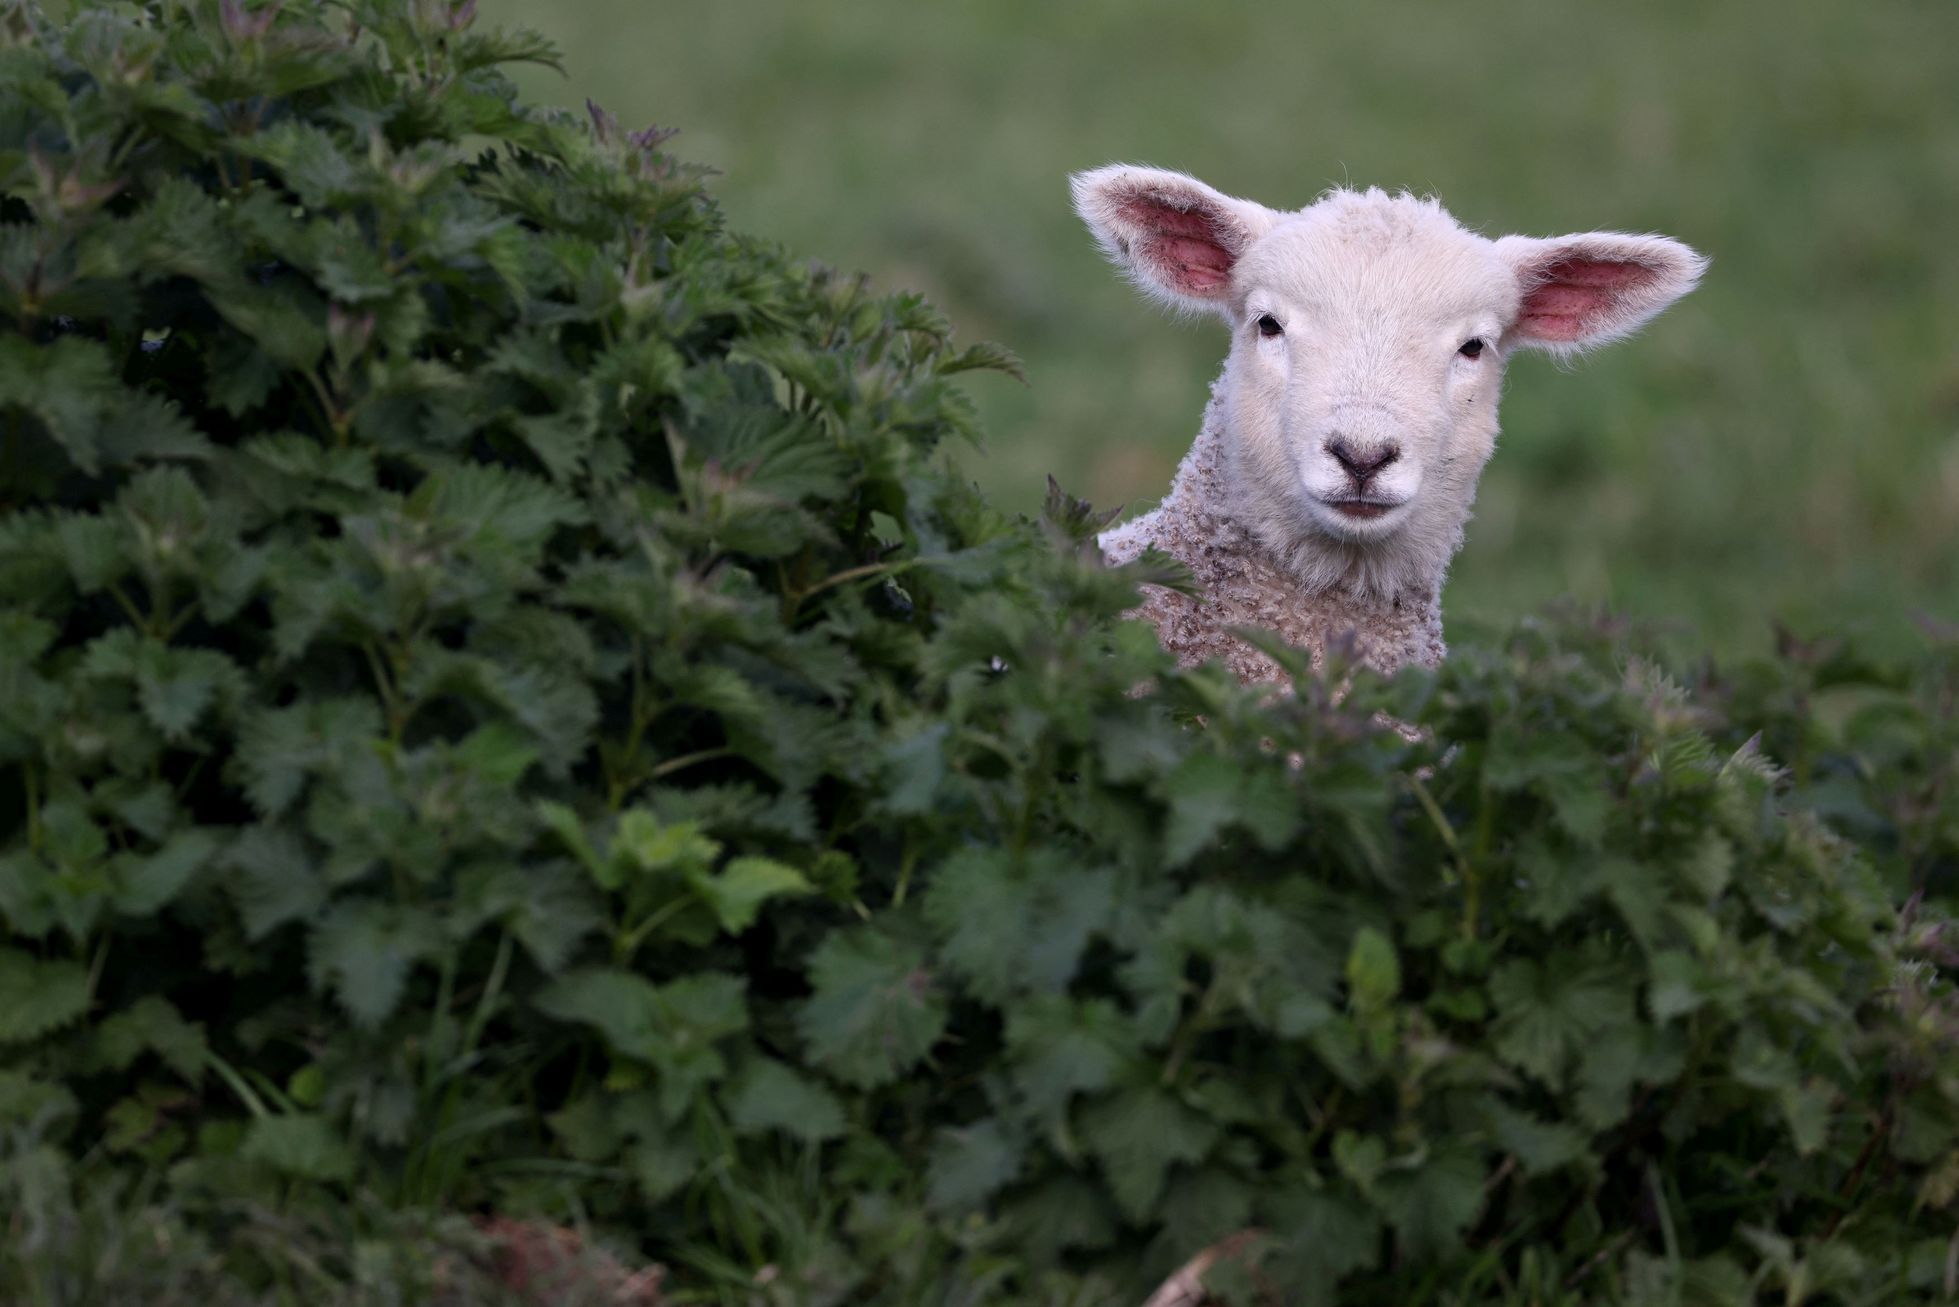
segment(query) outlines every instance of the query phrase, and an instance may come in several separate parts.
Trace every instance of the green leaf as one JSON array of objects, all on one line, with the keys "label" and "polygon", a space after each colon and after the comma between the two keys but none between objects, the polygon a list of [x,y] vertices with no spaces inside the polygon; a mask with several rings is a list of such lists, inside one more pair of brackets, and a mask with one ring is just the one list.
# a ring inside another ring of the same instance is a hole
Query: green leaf
[{"label": "green leaf", "polygon": [[730,1087],[727,1100],[730,1121],[739,1132],[753,1133],[777,1130],[809,1143],[817,1143],[843,1135],[847,1126],[841,1104],[829,1090],[785,1064],[769,1057],[749,1060]]},{"label": "green leaf", "polygon": [[176,900],[198,874],[212,867],[219,849],[218,840],[209,829],[193,828],[174,835],[159,849],[146,857],[125,856],[117,859],[119,884],[113,900],[116,910],[128,916],[150,917]]},{"label": "green leaf", "polygon": [[1017,1249],[1038,1264],[1052,1263],[1067,1249],[1103,1249],[1116,1242],[1120,1228],[1118,1214],[1100,1186],[1064,1170],[1033,1187],[1024,1186],[998,1204],[1003,1226]]},{"label": "green leaf", "polygon": [[515,786],[538,757],[538,750],[521,732],[505,723],[492,721],[480,726],[456,746],[456,759],[468,770],[491,786],[508,787]]},{"label": "green leaf", "polygon": [[942,722],[924,726],[887,744],[880,758],[887,777],[879,801],[883,808],[895,816],[921,815],[933,810],[939,787],[946,773],[945,745],[950,733],[950,725]]},{"label": "green leaf", "polygon": [[891,1082],[923,1060],[946,1028],[947,1009],[920,947],[877,926],[835,930],[811,955],[808,974],[814,993],[797,1011],[796,1025],[815,1062],[846,1083],[865,1088]]},{"label": "green leaf", "polygon": [[1021,1147],[996,1117],[967,1126],[941,1128],[934,1136],[926,1167],[926,1202],[933,1210],[948,1213],[961,1213],[978,1209],[1020,1174],[1022,1163]]},{"label": "green leaf", "polygon": [[[537,995],[536,1006],[554,1019],[588,1024],[598,1030],[617,1053],[645,1061],[673,1065],[710,1050],[716,1041],[748,1028],[744,980],[734,976],[703,971],[660,987],[631,972],[590,968],[562,975]],[[714,1059],[714,1075],[719,1075],[720,1060]]]},{"label": "green leaf", "polygon": [[255,1117],[249,1125],[241,1151],[242,1156],[265,1163],[285,1175],[305,1180],[332,1183],[351,1179],[356,1167],[356,1157],[341,1137],[323,1118],[308,1113]]},{"label": "green leaf", "polygon": [[1472,1154],[1445,1150],[1432,1154],[1418,1169],[1391,1170],[1383,1175],[1379,1188],[1381,1204],[1404,1257],[1419,1265],[1441,1261],[1462,1248],[1462,1231],[1474,1221],[1483,1208],[1485,1169]]},{"label": "green leaf", "polygon": [[1171,866],[1185,864],[1230,825],[1242,825],[1266,849],[1282,848],[1298,828],[1302,818],[1301,806],[1278,777],[1266,769],[1251,770],[1234,760],[1202,752],[1190,756],[1162,785],[1170,804],[1170,817],[1165,833],[1165,855]]},{"label": "green leaf", "polygon": [[1141,1054],[1140,1042],[1132,1025],[1114,1003],[1104,999],[1076,1000],[1063,995],[1038,995],[1009,1007],[1005,1036],[1015,1084],[1033,1113],[1046,1116],[1063,1110],[1076,1094],[1107,1089],[1121,1070]]},{"label": "green leaf", "polygon": [[678,1192],[700,1172],[701,1160],[697,1145],[683,1136],[661,1133],[651,1137],[643,1138],[632,1147],[627,1158],[632,1175],[646,1201],[650,1203],[658,1203]]},{"label": "green leaf", "polygon": [[1495,1034],[1496,1052],[1513,1065],[1553,1085],[1561,1085],[1570,1060],[1606,1027],[1632,1023],[1634,989],[1630,979],[1616,968],[1576,953],[1555,955],[1543,963],[1521,959],[1498,968],[1490,979],[1490,993],[1498,1013]]},{"label": "green leaf", "polygon": [[546,1122],[572,1158],[585,1163],[599,1163],[612,1156],[620,1148],[621,1136],[608,1109],[608,1097],[598,1090],[584,1094],[546,1117]]},{"label": "green leaf", "polygon": [[1629,1096],[1634,1085],[1663,1083],[1680,1074],[1685,1058],[1684,1040],[1678,1029],[1663,1029],[1630,1020],[1607,1025],[1588,1037],[1577,1065],[1578,1096],[1575,1105],[1580,1120],[1594,1130],[1610,1128],[1625,1120]]},{"label": "green leaf", "polygon": [[1649,961],[1650,981],[1647,993],[1647,1006],[1654,1020],[1663,1023],[1695,1011],[1707,1001],[1705,971],[1701,963],[1690,955],[1677,950],[1669,950],[1654,955]]},{"label": "green leaf", "polygon": [[1155,1208],[1170,1168],[1177,1163],[1194,1164],[1207,1156],[1216,1139],[1216,1128],[1159,1088],[1137,1086],[1090,1105],[1080,1113],[1082,1137],[1101,1164],[1119,1206],[1132,1221],[1146,1221]]},{"label": "green leaf", "polygon": [[26,412],[42,424],[79,471],[93,477],[99,468],[97,433],[106,402],[119,391],[109,354],[99,343],[70,334],[38,346],[23,336],[0,337],[0,410],[12,408]]},{"label": "green leaf", "polygon": [[1107,923],[1115,908],[1114,876],[1108,869],[1077,866],[1059,850],[1040,850],[1018,859],[1000,850],[961,849],[932,875],[923,903],[924,915],[941,939],[946,961],[984,1001],[999,1004],[1016,991],[1054,992],[1066,988],[1091,937]]},{"label": "green leaf", "polygon": [[1546,1122],[1494,1100],[1486,1108],[1495,1141],[1500,1148],[1515,1156],[1525,1175],[1547,1174],[1588,1157],[1588,1140],[1585,1134],[1570,1124]]},{"label": "green leaf", "polygon": [[194,1085],[202,1082],[207,1060],[207,1042],[203,1026],[186,1020],[174,1005],[155,994],[143,996],[126,1009],[103,1020],[94,1033],[94,1055],[104,1066],[124,1072],[142,1052],[153,1052],[177,1074]]},{"label": "green leaf", "polygon": [[247,717],[240,729],[236,764],[253,805],[266,817],[278,816],[301,795],[308,778],[342,769],[370,750],[383,733],[382,713],[374,700],[363,696],[309,698],[288,708],[262,711]]},{"label": "green leaf", "polygon": [[104,516],[69,514],[56,519],[55,533],[60,555],[78,590],[85,594],[102,591],[135,567],[122,522]]},{"label": "green leaf", "polygon": [[812,887],[802,873],[793,868],[766,858],[752,855],[734,858],[720,872],[710,875],[695,873],[688,880],[713,911],[723,930],[737,935],[753,923],[763,903],[774,897],[806,895],[812,892]]},{"label": "green leaf", "polygon": [[308,919],[326,903],[328,888],[320,866],[297,835],[280,827],[262,824],[247,827],[232,844],[223,861],[235,873],[226,884],[236,902],[248,939],[258,940],[282,924]]},{"label": "green leaf", "polygon": [[1822,1078],[1812,1077],[1799,1083],[1784,1084],[1776,1090],[1777,1101],[1799,1153],[1806,1156],[1815,1152],[1827,1143],[1830,1129],[1831,1111],[1837,1096],[1835,1087]]},{"label": "green leaf", "polygon": [[401,1002],[412,965],[432,954],[441,940],[437,923],[424,911],[369,899],[341,901],[317,925],[309,937],[308,969],[314,985],[331,989],[358,1026],[373,1029],[389,1016]]},{"label": "green leaf", "polygon": [[981,342],[973,345],[957,354],[944,357],[938,364],[938,371],[943,374],[979,369],[1000,371],[1024,383],[1027,379],[1023,363],[1013,352],[1003,346],[989,342]]},{"label": "green leaf", "polygon": [[1274,1197],[1266,1223],[1279,1246],[1276,1262],[1271,1268],[1304,1303],[1335,1307],[1340,1281],[1353,1272],[1375,1268],[1380,1258],[1382,1223],[1369,1204],[1356,1195],[1331,1188],[1321,1191],[1299,1188],[1285,1191]]},{"label": "green leaf", "polygon": [[683,873],[702,871],[720,855],[721,843],[707,837],[695,821],[664,823],[646,810],[635,809],[622,815],[600,885],[610,890],[623,886],[632,873],[676,871]]},{"label": "green leaf", "polygon": [[79,1107],[74,1095],[64,1086],[34,1077],[14,1069],[0,1068],[0,1126],[30,1125],[40,1129],[55,1127],[73,1117]]},{"label": "green leaf", "polygon": [[85,968],[69,960],[41,960],[12,949],[0,948],[0,1044],[25,1043],[74,1022],[82,1016],[89,1002],[89,980]]},{"label": "green leaf", "polygon": [[1377,1137],[1344,1129],[1335,1135],[1332,1145],[1333,1159],[1340,1172],[1349,1179],[1361,1193],[1372,1196],[1388,1161],[1386,1145]]},{"label": "green leaf", "polygon": [[582,821],[569,806],[550,800],[539,800],[536,805],[536,813],[586,869],[596,883],[603,887],[616,888],[616,882],[608,884],[614,875],[587,837]]},{"label": "green leaf", "polygon": [[1392,942],[1374,927],[1362,927],[1355,935],[1347,961],[1345,974],[1351,1000],[1358,1011],[1369,1012],[1382,1010],[1399,994],[1401,986],[1400,964]]},{"label": "green leaf", "polygon": [[658,1020],[659,998],[657,988],[643,977],[623,971],[588,969],[561,976],[539,993],[535,1003],[541,1012],[558,1020],[580,1022],[596,1028],[617,1052],[644,1057],[650,1057]]}]

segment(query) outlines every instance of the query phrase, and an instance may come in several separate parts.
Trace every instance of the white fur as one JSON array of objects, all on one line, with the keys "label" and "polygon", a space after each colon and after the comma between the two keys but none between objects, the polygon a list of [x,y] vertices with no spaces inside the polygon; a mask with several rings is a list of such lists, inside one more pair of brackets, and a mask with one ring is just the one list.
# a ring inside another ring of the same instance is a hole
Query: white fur
[{"label": "white fur", "polygon": [[[1145,291],[1179,309],[1217,314],[1231,329],[1231,345],[1200,437],[1162,508],[1104,535],[1104,550],[1116,559],[1156,544],[1193,566],[1215,618],[1184,612],[1173,636],[1161,611],[1150,611],[1167,643],[1191,662],[1243,649],[1224,624],[1234,610],[1305,610],[1286,635],[1318,645],[1344,622],[1364,639],[1385,613],[1414,617],[1422,636],[1383,639],[1367,659],[1384,667],[1440,658],[1439,595],[1448,564],[1461,542],[1480,472],[1494,449],[1504,363],[1513,351],[1534,347],[1565,355],[1627,335],[1695,285],[1706,260],[1667,237],[1590,232],[1546,240],[1512,236],[1493,241],[1461,227],[1434,199],[1337,189],[1301,210],[1284,212],[1220,194],[1192,177],[1156,169],[1111,165],[1072,178],[1074,205],[1106,253]],[[1216,558],[1224,550],[1258,552],[1258,582]],[[1286,594],[1236,597],[1220,591],[1252,584]],[[1256,675],[1266,663],[1232,656]],[[1479,357],[1461,353],[1469,341],[1483,341]],[[1388,461],[1364,477],[1354,472],[1383,457]]]}]

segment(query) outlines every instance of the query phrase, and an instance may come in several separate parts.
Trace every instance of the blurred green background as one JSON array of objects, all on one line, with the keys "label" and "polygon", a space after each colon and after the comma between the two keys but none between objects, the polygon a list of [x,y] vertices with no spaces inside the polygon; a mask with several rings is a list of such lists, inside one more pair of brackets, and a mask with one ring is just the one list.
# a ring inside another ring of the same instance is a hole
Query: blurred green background
[{"label": "blurred green background", "polygon": [[1609,5],[1492,0],[1359,5],[1133,0],[849,0],[484,0],[485,20],[536,27],[560,43],[569,75],[527,73],[528,93],[572,106],[589,95],[630,123],[680,127],[675,152],[722,171],[714,186],[733,224],[825,261],[930,294],[966,339],[994,338],[1024,357],[1032,385],[988,377],[972,385],[990,439],[962,462],[1001,504],[1031,511],[1049,473],[1102,504],[1148,505],[1161,495],[1196,423],[1225,344],[1220,325],[1169,321],[1117,280],[1068,209],[1069,171],[1118,159],[1189,170],[1228,192],[1291,208],[1342,181],[1431,192],[1486,235],[1610,228],[1675,234],[1714,258],[1704,287],[1636,338],[1564,369],[1537,355],[1512,364],[1502,437],[1446,595],[1450,624],[1504,619],[1567,595],[1675,626],[1682,645],[1761,649],[1778,617],[1806,634],[1853,629],[1884,648],[1916,642],[1911,613],[1959,620],[1959,12],[1954,0],[1675,0]]}]

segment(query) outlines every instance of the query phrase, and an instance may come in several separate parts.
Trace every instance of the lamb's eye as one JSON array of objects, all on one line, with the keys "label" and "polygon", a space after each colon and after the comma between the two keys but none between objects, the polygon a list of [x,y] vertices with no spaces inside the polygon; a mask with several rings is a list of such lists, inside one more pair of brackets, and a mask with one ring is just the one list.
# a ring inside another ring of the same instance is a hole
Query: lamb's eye
[{"label": "lamb's eye", "polygon": [[1283,334],[1283,327],[1276,318],[1269,314],[1262,314],[1257,320],[1257,328],[1261,336],[1267,338],[1277,337]]},{"label": "lamb's eye", "polygon": [[1472,338],[1461,345],[1458,352],[1461,356],[1472,359],[1479,357],[1485,348],[1485,342],[1479,338]]}]

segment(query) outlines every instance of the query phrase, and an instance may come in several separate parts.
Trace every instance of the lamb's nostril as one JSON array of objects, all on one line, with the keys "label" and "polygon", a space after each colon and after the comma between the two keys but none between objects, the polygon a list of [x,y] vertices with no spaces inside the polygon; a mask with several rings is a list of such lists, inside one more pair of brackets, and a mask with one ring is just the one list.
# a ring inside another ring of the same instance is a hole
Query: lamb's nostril
[{"label": "lamb's nostril", "polygon": [[1394,462],[1399,456],[1398,448],[1393,446],[1382,446],[1363,454],[1343,437],[1336,437],[1327,444],[1327,451],[1357,480],[1365,480],[1384,467]]}]

